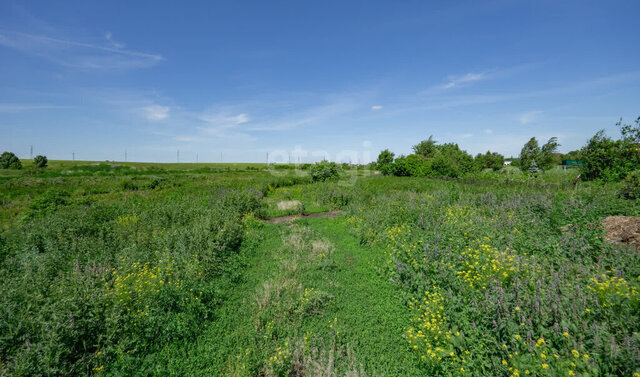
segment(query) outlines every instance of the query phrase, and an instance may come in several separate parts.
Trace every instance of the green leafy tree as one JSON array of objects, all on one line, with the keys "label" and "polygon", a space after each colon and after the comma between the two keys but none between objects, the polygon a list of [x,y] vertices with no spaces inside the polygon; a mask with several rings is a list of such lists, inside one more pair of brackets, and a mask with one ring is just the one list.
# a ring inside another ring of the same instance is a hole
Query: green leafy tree
[{"label": "green leafy tree", "polygon": [[319,163],[314,164],[311,168],[310,174],[313,181],[316,182],[323,182],[328,180],[335,179],[339,177],[339,169],[338,165],[334,162],[329,162],[324,160]]},{"label": "green leafy tree", "polygon": [[621,139],[615,140],[606,136],[603,130],[596,133],[587,143],[581,151],[582,162],[581,171],[582,178],[586,180],[618,181],[622,180],[631,172],[640,168],[640,117],[633,124],[623,125],[621,120],[617,124],[621,130]]},{"label": "green leafy tree", "polygon": [[20,169],[22,168],[22,164],[18,157],[14,154],[15,153],[4,151],[0,157],[0,168],[5,169]]},{"label": "green leafy tree", "polygon": [[485,169],[489,168],[493,170],[493,171],[497,171],[503,168],[504,162],[504,156],[496,152],[487,151],[485,154],[478,154],[475,158],[475,164],[478,169]]},{"label": "green leafy tree", "polygon": [[461,150],[457,144],[453,143],[447,143],[442,145],[436,146],[436,151],[435,156],[431,159],[430,174],[431,176],[440,177],[450,177],[454,178],[463,176],[476,170],[476,166],[473,157],[465,151]]},{"label": "green leafy tree", "polygon": [[47,166],[48,162],[47,156],[39,155],[34,158],[34,165],[38,168],[43,168]]},{"label": "green leafy tree", "polygon": [[557,141],[557,137],[553,137],[548,140],[548,142],[542,146],[541,151],[540,157],[540,161],[538,161],[539,167],[543,170],[548,170],[552,168],[560,163],[560,157],[557,151],[560,145]]},{"label": "green leafy tree", "polygon": [[409,165],[407,162],[407,157],[403,155],[402,155],[395,159],[395,160],[392,166],[392,174],[396,176],[411,176],[410,172]]},{"label": "green leafy tree", "polygon": [[537,139],[533,136],[523,147],[520,153],[519,160],[519,168],[524,172],[528,172],[532,165],[533,161],[540,159],[541,151]]},{"label": "green leafy tree", "polygon": [[559,162],[559,157],[557,154],[557,150],[560,145],[555,137],[550,138],[549,141],[540,148],[540,147],[536,138],[532,137],[522,148],[519,159],[519,167],[524,172],[528,172],[535,161],[537,169],[546,170],[550,169]]},{"label": "green leafy tree", "polygon": [[412,147],[413,150],[416,155],[426,158],[430,158],[434,156],[437,150],[437,145],[436,147],[437,141],[433,140],[433,136],[430,136],[428,140],[424,140],[417,144]]},{"label": "green leafy tree", "polygon": [[387,149],[381,151],[378,157],[376,166],[378,170],[379,170],[385,175],[392,174],[392,163],[393,165],[395,154]]},{"label": "green leafy tree", "polygon": [[561,158],[561,160],[580,160],[581,158],[581,151],[579,150],[574,150],[562,155]]}]

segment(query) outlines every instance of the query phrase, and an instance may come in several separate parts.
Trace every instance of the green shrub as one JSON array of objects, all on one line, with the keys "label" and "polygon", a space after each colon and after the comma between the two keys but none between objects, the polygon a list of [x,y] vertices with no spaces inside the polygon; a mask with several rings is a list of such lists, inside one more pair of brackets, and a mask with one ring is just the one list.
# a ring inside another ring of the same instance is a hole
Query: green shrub
[{"label": "green shrub", "polygon": [[48,162],[47,156],[39,155],[34,158],[34,165],[38,168],[43,168],[47,166]]},{"label": "green shrub", "polygon": [[496,152],[487,151],[485,154],[478,154],[475,158],[475,164],[479,170],[490,168],[494,171],[502,170],[504,163],[504,156]]},{"label": "green shrub", "polygon": [[586,180],[601,180],[607,182],[621,181],[631,172],[639,168],[640,166],[640,118],[635,121],[635,125],[622,125],[620,120],[617,125],[621,127],[622,138],[615,140],[606,136],[603,130],[599,131],[590,139],[585,147],[581,151],[582,162],[581,169],[582,178]]},{"label": "green shrub", "polygon": [[319,163],[313,165],[310,172],[311,177],[314,182],[322,182],[333,179],[337,179],[339,176],[339,168],[335,162],[329,162],[324,160]]},{"label": "green shrub", "polygon": [[15,153],[4,151],[0,157],[0,168],[5,169],[20,169],[22,168],[22,164],[18,157],[14,154]]},{"label": "green shrub", "polygon": [[139,188],[133,181],[129,179],[121,182],[121,187],[123,191],[137,191]]},{"label": "green shrub", "polygon": [[381,151],[377,159],[376,166],[377,169],[380,170],[383,175],[388,175],[393,173],[392,165],[394,161],[395,154],[386,149]]},{"label": "green shrub", "polygon": [[640,170],[636,170],[629,174],[628,174],[624,181],[624,187],[620,190],[619,195],[627,199],[636,199],[640,198]]}]

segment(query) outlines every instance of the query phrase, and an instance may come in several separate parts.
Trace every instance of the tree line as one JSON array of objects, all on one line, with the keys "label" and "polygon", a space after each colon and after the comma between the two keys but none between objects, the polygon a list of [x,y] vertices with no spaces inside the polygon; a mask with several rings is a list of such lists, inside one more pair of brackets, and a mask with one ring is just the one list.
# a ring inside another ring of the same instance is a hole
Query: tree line
[{"label": "tree line", "polygon": [[[559,144],[556,137],[552,137],[542,146],[534,136],[524,145],[518,157],[509,159],[512,165],[519,168],[523,173],[535,175],[559,165],[562,160],[578,160],[581,178],[585,180],[618,181],[625,179],[640,168],[640,116],[632,124],[623,124],[621,120],[616,123],[620,130],[620,136],[617,140],[609,137],[602,130],[598,132],[579,150],[563,154],[558,152]],[[503,170],[506,158],[497,152],[480,153],[474,157],[454,143],[440,144],[431,136],[412,147],[413,154],[396,156],[388,149],[381,151],[374,165],[383,175],[426,177],[445,177],[456,178],[488,169],[495,171]]]}]

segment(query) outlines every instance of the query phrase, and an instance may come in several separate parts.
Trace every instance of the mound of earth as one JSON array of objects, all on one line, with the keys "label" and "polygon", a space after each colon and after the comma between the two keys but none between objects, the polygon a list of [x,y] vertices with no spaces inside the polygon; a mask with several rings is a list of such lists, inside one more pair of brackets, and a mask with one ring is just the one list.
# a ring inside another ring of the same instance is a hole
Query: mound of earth
[{"label": "mound of earth", "polygon": [[602,224],[605,230],[605,239],[610,242],[622,243],[640,250],[640,217],[620,216],[609,216],[602,221]]}]

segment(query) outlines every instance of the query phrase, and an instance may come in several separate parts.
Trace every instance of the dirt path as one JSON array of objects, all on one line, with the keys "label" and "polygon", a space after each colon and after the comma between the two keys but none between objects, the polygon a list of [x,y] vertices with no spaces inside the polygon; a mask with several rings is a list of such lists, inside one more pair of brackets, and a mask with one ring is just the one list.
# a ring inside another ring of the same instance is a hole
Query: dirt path
[{"label": "dirt path", "polygon": [[333,219],[343,214],[343,212],[339,210],[333,210],[331,211],[321,212],[302,215],[299,214],[273,217],[265,220],[271,223],[278,224],[292,221],[297,219],[304,218],[328,218]]}]

